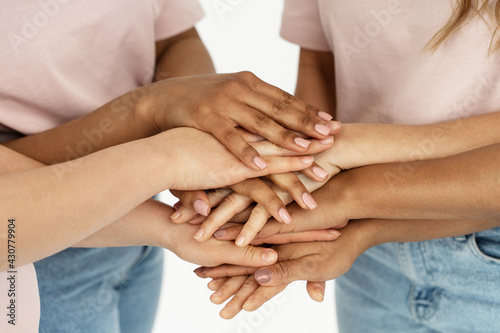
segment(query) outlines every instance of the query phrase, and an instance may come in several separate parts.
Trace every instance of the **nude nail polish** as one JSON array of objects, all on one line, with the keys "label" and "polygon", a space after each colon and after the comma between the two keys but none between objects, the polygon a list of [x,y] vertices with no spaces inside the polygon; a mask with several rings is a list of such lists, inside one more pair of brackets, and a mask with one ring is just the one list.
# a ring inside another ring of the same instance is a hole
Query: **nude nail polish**
[{"label": "nude nail polish", "polygon": [[325,136],[330,134],[330,128],[326,126],[321,124],[316,124],[315,127],[316,132],[317,132],[322,135],[326,135]]},{"label": "nude nail polish", "polygon": [[321,144],[325,144],[326,145],[330,144],[334,142],[334,138],[335,137],[331,136],[327,138],[319,141]]},{"label": "nude nail polish", "polygon": [[174,219],[178,219],[182,214],[180,211],[176,211],[169,217],[174,220]]},{"label": "nude nail polish", "polygon": [[305,156],[300,159],[303,164],[307,165],[311,164],[314,160],[314,157],[310,156]]},{"label": "nude nail polish", "polygon": [[217,230],[214,234],[214,237],[218,238],[222,237],[226,234],[226,230],[222,229],[221,230]]},{"label": "nude nail polish", "polygon": [[195,239],[199,239],[203,236],[204,232],[204,230],[203,229],[199,229],[195,235],[194,236]]},{"label": "nude nail polish", "polygon": [[328,172],[318,167],[314,167],[313,169],[313,173],[317,176],[322,179],[326,178],[328,176]]},{"label": "nude nail polish", "polygon": [[292,218],[288,212],[285,208],[281,208],[279,211],[279,215],[282,220],[285,224],[290,224],[292,222]]},{"label": "nude nail polish", "polygon": [[302,198],[307,207],[312,210],[313,209],[317,208],[318,204],[317,203],[312,196],[308,193],[304,193],[302,196]]},{"label": "nude nail polish", "polygon": [[302,138],[298,137],[299,138],[295,138],[294,141],[297,146],[304,148],[308,148],[310,146],[311,142]]},{"label": "nude nail polish", "polygon": [[273,264],[277,259],[277,253],[273,250],[267,250],[263,252],[262,256],[262,260],[267,263],[269,264]]},{"label": "nude nail polish", "polygon": [[194,203],[194,208],[196,212],[204,216],[208,216],[209,211],[209,207],[206,203],[201,200],[196,200]]},{"label": "nude nail polish", "polygon": [[260,269],[254,273],[254,276],[256,280],[259,284],[264,284],[270,282],[272,277],[271,274],[271,272],[267,269]]},{"label": "nude nail polish", "polygon": [[237,240],[235,242],[237,246],[243,246],[243,245],[245,241],[245,237],[243,236],[238,236]]},{"label": "nude nail polish", "polygon": [[260,169],[262,170],[266,168],[267,166],[266,162],[259,157],[255,157],[253,160],[254,164]]},{"label": "nude nail polish", "polygon": [[321,111],[319,112],[318,113],[318,117],[322,119],[322,120],[329,121],[333,119],[333,117],[329,114],[325,112]]}]

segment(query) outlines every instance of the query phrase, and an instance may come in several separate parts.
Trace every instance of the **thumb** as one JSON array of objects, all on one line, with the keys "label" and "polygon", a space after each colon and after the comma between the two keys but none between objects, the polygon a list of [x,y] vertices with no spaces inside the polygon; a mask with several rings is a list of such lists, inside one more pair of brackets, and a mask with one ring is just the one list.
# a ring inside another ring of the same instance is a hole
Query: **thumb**
[{"label": "thumb", "polygon": [[254,273],[255,278],[258,283],[264,286],[278,286],[284,284],[288,284],[294,281],[301,280],[308,280],[309,274],[308,270],[306,269],[302,258],[287,261],[279,262],[271,266],[265,267],[260,269]]},{"label": "thumb", "polygon": [[253,267],[261,267],[271,265],[277,262],[278,254],[274,249],[250,246],[243,247],[245,248],[238,247],[232,242],[227,242],[230,244],[230,248],[228,248],[224,251],[224,255],[228,255],[226,263],[235,265]]}]

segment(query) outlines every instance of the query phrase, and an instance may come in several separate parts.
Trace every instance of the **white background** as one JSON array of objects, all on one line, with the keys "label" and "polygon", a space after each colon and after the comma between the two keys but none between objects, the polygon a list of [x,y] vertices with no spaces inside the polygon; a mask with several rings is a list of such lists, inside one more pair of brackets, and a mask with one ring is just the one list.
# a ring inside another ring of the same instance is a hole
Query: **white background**
[{"label": "white background", "polygon": [[[328,284],[324,303],[316,303],[308,298],[303,281],[290,285],[285,292],[260,309],[252,313],[243,312],[230,321],[223,320],[217,314],[223,307],[212,304],[209,300],[210,292],[206,286],[208,280],[201,280],[192,273],[195,266],[180,260],[174,254],[166,252],[164,284],[154,333],[166,332],[173,333],[193,333],[197,332],[212,333],[235,333],[300,332],[337,333],[334,309],[333,284]],[[279,38],[279,31],[283,0],[200,0],[208,16],[198,24],[197,28],[212,56],[218,72],[231,72],[250,70],[262,79],[290,92],[294,91],[299,48]],[[171,205],[177,201],[167,193],[162,193],[162,199]]]}]

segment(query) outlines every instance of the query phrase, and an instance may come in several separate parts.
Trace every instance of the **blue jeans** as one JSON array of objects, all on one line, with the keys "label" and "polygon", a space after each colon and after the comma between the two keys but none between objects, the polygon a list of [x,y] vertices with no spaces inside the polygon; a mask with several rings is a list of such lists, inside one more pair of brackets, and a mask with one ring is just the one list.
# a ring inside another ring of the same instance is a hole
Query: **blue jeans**
[{"label": "blue jeans", "polygon": [[414,243],[389,243],[371,249],[360,257],[349,272],[336,280],[336,302],[340,333],[415,332],[447,332],[459,333],[500,332],[500,227],[475,234],[458,237]]},{"label": "blue jeans", "polygon": [[35,263],[39,287],[41,308],[40,333],[146,333],[152,330],[158,303],[162,278],[163,264],[163,249],[151,247],[123,247],[121,248],[97,248],[91,249],[71,248]]}]

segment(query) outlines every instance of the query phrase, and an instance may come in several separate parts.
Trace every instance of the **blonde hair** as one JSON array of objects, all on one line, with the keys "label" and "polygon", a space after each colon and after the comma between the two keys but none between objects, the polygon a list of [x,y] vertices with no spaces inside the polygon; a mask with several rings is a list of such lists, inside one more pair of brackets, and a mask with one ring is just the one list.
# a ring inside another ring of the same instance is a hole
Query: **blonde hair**
[{"label": "blonde hair", "polygon": [[[484,20],[484,14],[487,13],[490,2],[490,0],[457,0],[454,7],[452,16],[445,26],[438,31],[429,42],[426,47],[426,50],[433,52],[447,39],[465,25],[469,23],[473,19],[478,16]],[[500,44],[497,38],[497,33],[500,26],[500,1],[497,1],[495,5],[494,12],[495,25],[492,30],[492,37],[490,45],[489,52],[494,51],[500,48]]]}]

